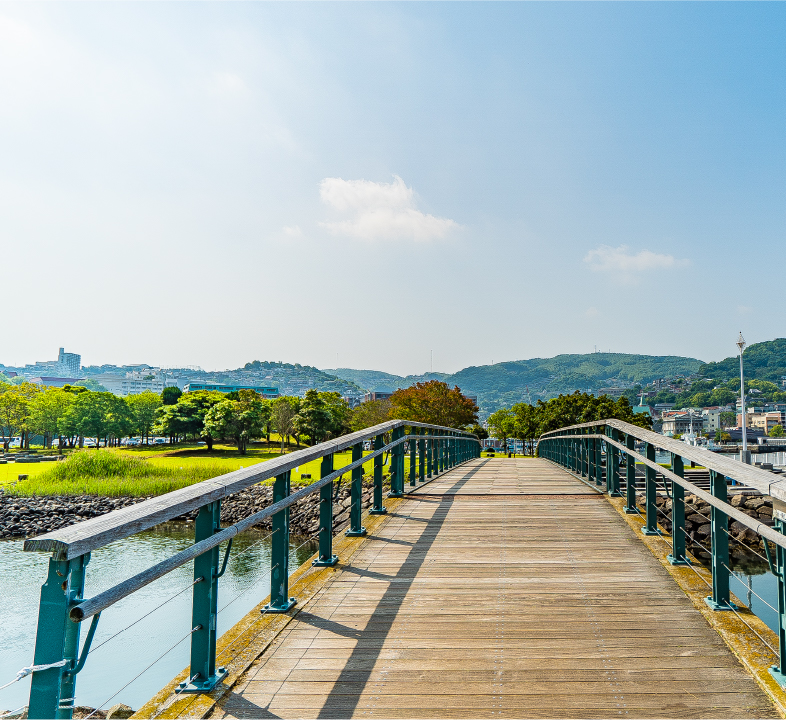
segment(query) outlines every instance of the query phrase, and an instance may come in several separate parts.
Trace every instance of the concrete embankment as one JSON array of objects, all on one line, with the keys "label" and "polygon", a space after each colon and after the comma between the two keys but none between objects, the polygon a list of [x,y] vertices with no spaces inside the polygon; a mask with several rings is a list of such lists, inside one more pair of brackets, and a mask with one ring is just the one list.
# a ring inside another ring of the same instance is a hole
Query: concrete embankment
[{"label": "concrete embankment", "polygon": [[[0,493],[0,538],[30,537],[71,525],[149,499],[144,497],[123,497],[115,498],[86,495],[76,496],[17,496]],[[221,516],[223,526],[227,526],[267,507],[272,501],[272,486],[255,485],[223,500]],[[313,493],[290,509],[290,528],[292,533],[298,535],[314,534],[319,528],[319,493]],[[345,481],[338,487],[334,516],[336,530],[348,522],[350,499],[349,483]],[[363,498],[362,503],[364,509],[371,505],[373,484],[370,478],[364,480]],[[192,522],[196,516],[196,511],[173,520],[184,522]],[[260,522],[260,527],[271,528],[270,519]]]}]

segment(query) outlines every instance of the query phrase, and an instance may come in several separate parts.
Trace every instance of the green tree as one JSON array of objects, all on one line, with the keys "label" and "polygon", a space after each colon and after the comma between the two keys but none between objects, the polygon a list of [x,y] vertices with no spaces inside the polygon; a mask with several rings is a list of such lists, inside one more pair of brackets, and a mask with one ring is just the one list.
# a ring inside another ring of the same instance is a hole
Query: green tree
[{"label": "green tree", "polygon": [[258,394],[251,390],[239,390],[239,400],[223,400],[214,406],[206,413],[204,423],[206,431],[216,436],[233,438],[237,444],[240,454],[246,453],[248,443],[254,438],[260,436],[270,413],[270,408]]},{"label": "green tree", "polygon": [[132,395],[127,398],[127,403],[133,416],[136,430],[143,438],[145,444],[148,444],[150,431],[151,431],[156,421],[158,408],[162,406],[162,399],[160,395],[151,391],[146,391],[136,395]]},{"label": "green tree", "polygon": [[782,425],[776,423],[771,429],[769,433],[770,437],[784,437],[784,429]]},{"label": "green tree", "polygon": [[299,398],[292,396],[282,396],[273,400],[270,405],[271,411],[270,419],[275,431],[280,435],[281,445],[281,452],[283,455],[285,439],[288,445],[290,435],[294,432],[295,420],[300,407],[300,402]]},{"label": "green tree", "polygon": [[172,405],[163,404],[157,411],[157,419],[153,430],[169,437],[173,443],[177,438],[190,436],[195,439],[202,439],[208,447],[208,451],[212,451],[216,436],[211,429],[205,427],[205,418],[208,411],[216,405],[226,399],[222,393],[215,391],[195,391],[180,395],[176,403]]},{"label": "green tree", "polygon": [[319,395],[322,399],[331,417],[328,430],[329,436],[335,438],[347,433],[351,429],[350,424],[351,410],[346,400],[344,400],[340,393],[331,391],[332,392],[320,392]]},{"label": "green tree", "polygon": [[183,394],[183,392],[177,386],[168,386],[170,387],[165,387],[161,394],[161,397],[163,405],[175,405]]},{"label": "green tree", "polygon": [[534,444],[536,439],[540,433],[540,421],[538,415],[537,407],[527,403],[518,403],[510,407],[513,415],[512,436],[517,439],[522,441],[522,444],[525,449],[529,446],[530,450],[530,454],[534,454]]},{"label": "green tree", "polygon": [[489,438],[489,434],[487,430],[482,426],[477,424],[469,428],[468,432],[474,434],[479,440],[483,440]]},{"label": "green tree", "polygon": [[324,398],[315,389],[309,389],[306,393],[294,422],[297,433],[308,435],[312,445],[322,441],[331,430],[333,419]]},{"label": "green tree", "polygon": [[392,405],[388,399],[382,399],[362,403],[351,410],[349,421],[349,425],[351,430],[356,432],[385,422],[391,418]]},{"label": "green tree", "polygon": [[[30,417],[28,422],[32,432],[43,435],[46,447],[51,447],[54,436],[59,435],[59,427],[74,399],[74,394],[59,388],[52,387],[35,395],[30,402]],[[63,447],[62,435],[60,435],[59,447]]]},{"label": "green tree", "polygon": [[392,415],[395,419],[408,420],[450,427],[463,428],[476,424],[478,420],[478,408],[475,402],[462,394],[457,385],[452,389],[444,382],[434,380],[423,383],[419,382],[407,388],[397,390],[389,399],[393,407]]},{"label": "green tree", "polygon": [[19,434],[23,446],[27,444],[27,424],[31,413],[30,404],[34,396],[40,392],[37,387],[25,382],[21,384],[8,385],[4,383],[0,388],[0,426],[3,430],[4,440],[4,450],[8,452],[11,439]]},{"label": "green tree", "polygon": [[507,445],[507,439],[513,437],[515,430],[515,417],[512,411],[508,408],[502,408],[489,415],[487,422],[490,434],[494,437],[502,441],[504,447]]},{"label": "green tree", "polygon": [[76,395],[62,419],[62,427],[65,432],[73,432],[83,437],[96,437],[96,448],[100,447],[100,442],[103,437],[106,446],[110,444],[110,440],[114,439],[118,440],[130,433],[133,426],[133,420],[129,407],[123,398],[116,396],[109,392],[99,392],[87,391]]}]

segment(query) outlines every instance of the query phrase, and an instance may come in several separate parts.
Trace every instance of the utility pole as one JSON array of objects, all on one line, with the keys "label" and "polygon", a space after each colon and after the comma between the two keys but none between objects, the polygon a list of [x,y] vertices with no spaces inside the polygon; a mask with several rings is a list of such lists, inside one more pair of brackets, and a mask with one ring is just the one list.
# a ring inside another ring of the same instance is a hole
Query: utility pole
[{"label": "utility pole", "polygon": [[740,367],[741,391],[742,434],[742,443],[743,445],[740,458],[743,463],[750,464],[750,456],[747,447],[747,441],[746,428],[747,424],[745,402],[744,380],[743,361],[743,353],[746,343],[740,331],[737,345],[739,349]]}]

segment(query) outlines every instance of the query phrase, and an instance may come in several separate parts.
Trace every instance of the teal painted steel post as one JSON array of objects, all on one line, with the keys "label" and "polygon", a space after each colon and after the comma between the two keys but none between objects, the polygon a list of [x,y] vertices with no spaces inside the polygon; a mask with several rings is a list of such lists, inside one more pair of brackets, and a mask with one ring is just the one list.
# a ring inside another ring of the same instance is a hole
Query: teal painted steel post
[{"label": "teal painted steel post", "polygon": [[[390,491],[387,497],[402,497],[404,484],[403,475],[403,444],[399,444],[394,447],[391,452],[390,463]],[[403,428],[397,428],[392,431],[392,441],[394,442],[403,436]]]},{"label": "teal painted steel post", "polygon": [[[219,548],[215,547],[194,559],[194,579],[193,594],[192,628],[199,628],[191,633],[191,656],[189,676],[195,678],[189,683],[182,683],[180,691],[187,693],[207,692],[214,687],[226,673],[223,668],[216,672],[216,649],[217,631],[216,627],[218,592]],[[209,538],[221,529],[220,520],[220,501],[216,501],[200,508],[195,524],[195,543]]]},{"label": "teal painted steel post", "polygon": [[[610,497],[621,497],[620,487],[619,466],[619,449],[615,446],[607,445],[607,481],[609,477],[609,461],[611,465],[610,469],[610,473],[611,482],[609,486],[607,482],[607,489]],[[615,441],[619,442],[619,431],[615,428],[611,428],[611,439]]]},{"label": "teal painted steel post", "polygon": [[[649,466],[645,466],[645,526],[642,530],[643,535],[655,535],[660,534],[657,528],[656,480],[656,471]],[[648,460],[655,461],[655,447],[650,443],[646,443],[646,456]]]},{"label": "teal painted steel post", "polygon": [[[296,604],[295,598],[290,598],[288,585],[289,571],[289,508],[285,508],[272,516],[270,603],[264,607],[263,613],[284,613]],[[276,476],[273,487],[273,503],[279,502],[287,498],[290,493],[291,471],[287,471]]]},{"label": "teal painted steel post", "polygon": [[48,578],[41,589],[38,622],[33,665],[45,665],[67,661],[66,665],[32,673],[28,712],[28,718],[64,719],[72,717],[75,688],[75,676],[68,671],[75,667],[79,642],[80,624],[71,621],[68,614],[71,607],[83,599],[85,570],[90,556],[88,554],[66,561],[49,560]]},{"label": "teal painted steel post", "polygon": [[[716,507],[711,507],[711,526],[712,574],[713,596],[705,599],[707,603],[713,610],[730,610],[734,605],[730,603],[729,570],[730,565],[728,531],[728,516]],[[724,502],[728,502],[728,495],[726,479],[723,474],[710,470],[710,489],[713,496]]]},{"label": "teal painted steel post", "polygon": [[[782,687],[786,684],[786,580],[785,576],[786,570],[786,550],[776,544],[775,548],[776,554],[774,573],[777,579],[779,628],[779,657],[778,664],[771,667],[770,672]],[[774,529],[782,534],[786,533],[786,521],[775,517]]]},{"label": "teal painted steel post", "polygon": [[[417,441],[413,439],[409,439],[410,461],[409,483],[411,487],[415,487],[417,484],[416,461],[416,449]],[[417,434],[417,428],[411,428],[411,434]]]},{"label": "teal painted steel post", "polygon": [[593,442],[595,458],[594,457],[595,465],[595,481],[596,485],[601,486],[603,482],[603,473],[602,458],[601,439],[595,438]]},{"label": "teal painted steel post", "polygon": [[[320,521],[318,558],[312,562],[313,567],[334,566],[338,561],[338,557],[333,554],[332,544],[333,540],[333,481],[320,488],[320,506],[319,515]],[[325,478],[334,471],[334,458],[332,453],[322,457],[321,468],[321,478]]]},{"label": "teal painted steel post", "polygon": [[[685,513],[684,488],[672,482],[672,538],[673,552],[667,558],[672,565],[689,565],[686,554]],[[684,478],[684,462],[681,456],[672,453],[672,471],[679,477]]]},{"label": "teal painted steel post", "polygon": [[[371,514],[386,514],[387,511],[383,504],[383,457],[381,453],[374,458],[374,477],[373,500],[372,507],[369,512]],[[384,439],[383,435],[378,435],[374,437],[373,446],[374,451],[379,450],[384,446]]]},{"label": "teal painted steel post", "polygon": [[[425,439],[422,438],[418,440],[419,472],[419,482],[425,482],[425,453],[426,443]],[[427,431],[425,428],[421,428],[419,434],[421,435],[425,435]]]},{"label": "teal painted steel post", "polygon": [[[589,479],[590,472],[589,445],[589,439],[585,438],[582,440],[583,446],[582,450],[584,461],[583,459],[582,477],[586,477]],[[582,430],[582,434],[586,434],[584,430]]]},{"label": "teal painted steel post", "polygon": [[[434,442],[430,437],[427,442],[427,455],[426,459],[427,465],[427,478],[432,478],[433,474],[433,459],[434,461],[433,444]],[[429,429],[428,433],[433,434],[433,430]]]},{"label": "teal painted steel post", "polygon": [[[630,454],[626,454],[626,505],[623,511],[627,514],[637,514],[636,489],[636,471],[635,460]],[[635,450],[635,437],[630,434],[626,434],[626,448],[631,451]]]},{"label": "teal painted steel post", "polygon": [[[351,477],[350,527],[345,534],[349,537],[356,537],[365,536],[367,532],[366,528],[362,526],[362,486],[363,468],[361,466],[352,470]],[[363,443],[361,442],[352,446],[352,463],[363,458]]]}]

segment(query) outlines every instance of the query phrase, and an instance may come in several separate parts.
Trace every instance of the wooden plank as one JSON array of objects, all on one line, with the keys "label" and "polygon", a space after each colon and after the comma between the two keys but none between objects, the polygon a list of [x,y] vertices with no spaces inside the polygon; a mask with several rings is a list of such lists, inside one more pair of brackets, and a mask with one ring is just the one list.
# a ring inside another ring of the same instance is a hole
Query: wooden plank
[{"label": "wooden plank", "polygon": [[[404,501],[354,555],[350,566],[339,567],[321,591],[308,603],[216,708],[210,717],[453,717],[778,717],[773,705],[652,554],[633,535],[608,503],[574,497],[581,483],[543,460],[475,462],[443,476]],[[498,497],[504,484],[508,496]]]}]

